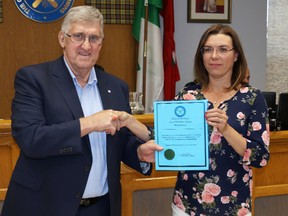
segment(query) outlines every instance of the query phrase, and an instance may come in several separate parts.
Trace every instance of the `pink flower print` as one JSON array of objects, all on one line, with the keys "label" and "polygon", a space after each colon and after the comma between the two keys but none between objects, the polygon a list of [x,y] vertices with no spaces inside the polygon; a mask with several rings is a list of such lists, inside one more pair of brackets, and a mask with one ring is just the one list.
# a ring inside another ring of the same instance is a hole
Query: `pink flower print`
[{"label": "pink flower print", "polygon": [[245,114],[241,113],[243,112],[238,112],[240,113],[236,113],[238,114],[236,115],[238,119],[238,121],[239,121],[241,126],[243,126],[245,123],[245,118],[246,118]]},{"label": "pink flower print", "polygon": [[253,180],[251,178],[249,182],[250,196],[252,196],[253,188]]},{"label": "pink flower print", "polygon": [[191,210],[191,215],[189,216],[196,216],[196,213],[192,211]]},{"label": "pink flower print", "polygon": [[180,209],[185,212],[186,209],[185,206],[184,206],[182,201],[179,195],[177,193],[174,197],[174,202],[176,206]]},{"label": "pink flower print", "polygon": [[249,208],[250,205],[247,203],[241,203],[241,207],[244,208]]},{"label": "pink flower print", "polygon": [[265,166],[267,165],[267,160],[266,159],[262,159],[261,163],[260,161],[260,166],[264,167]]},{"label": "pink flower print", "polygon": [[202,172],[201,173],[200,171],[198,175],[200,179],[204,177],[206,175]]},{"label": "pink flower print", "polygon": [[221,134],[215,129],[214,128],[210,138],[210,143],[213,144],[217,144],[221,143]]},{"label": "pink flower print", "polygon": [[181,192],[179,191],[174,192],[181,198],[183,198],[183,196]]},{"label": "pink flower print", "polygon": [[214,198],[209,192],[204,190],[202,194],[202,201],[206,203],[213,203],[214,202]]},{"label": "pink flower print", "polygon": [[247,174],[245,174],[242,180],[243,180],[243,182],[247,183],[249,180],[249,175]]},{"label": "pink flower print", "polygon": [[246,171],[250,171],[250,170],[249,166],[245,165],[243,165],[243,169]]},{"label": "pink flower print", "polygon": [[270,124],[266,124],[266,129],[269,134],[270,134]]},{"label": "pink flower print", "polygon": [[248,87],[244,87],[240,89],[240,92],[243,93],[247,93],[249,89]]},{"label": "pink flower print", "polygon": [[221,202],[224,204],[228,204],[230,201],[230,200],[229,196],[222,196],[221,198]]},{"label": "pink flower print", "polygon": [[270,142],[270,132],[269,134],[267,130],[266,130],[262,133],[262,137],[261,135],[263,141],[265,144],[265,145],[269,146]]},{"label": "pink flower print", "polygon": [[202,204],[203,201],[201,200],[200,195],[199,193],[196,193],[196,197],[198,202],[200,203],[198,204]]},{"label": "pink flower print", "polygon": [[185,174],[184,173],[183,180],[187,180],[186,181],[188,180],[188,176],[189,175]]},{"label": "pink flower print", "polygon": [[249,162],[250,161],[251,151],[252,153],[251,149],[246,149],[243,157],[243,161],[245,162]]},{"label": "pink flower print", "polygon": [[238,112],[240,113],[237,113],[237,118],[240,119],[240,120],[245,118],[245,114],[241,113],[243,112]]},{"label": "pink flower print", "polygon": [[235,172],[233,170],[229,169],[227,173],[227,177],[231,177],[230,178],[234,176],[235,174]]},{"label": "pink flower print", "polygon": [[260,122],[253,122],[252,125],[253,131],[256,131],[261,130],[262,126],[261,126]]},{"label": "pink flower print", "polygon": [[211,183],[207,183],[206,185],[205,183],[204,190],[205,191],[206,191],[212,195],[213,196],[218,196],[220,194],[221,190],[221,189],[217,184]]},{"label": "pink flower print", "polygon": [[238,193],[237,191],[232,191],[231,194],[233,197],[237,197]]},{"label": "pink flower print", "polygon": [[249,171],[249,177],[252,177],[253,176],[253,172],[251,168]]},{"label": "pink flower print", "polygon": [[245,216],[250,213],[248,209],[243,207],[242,208],[238,210],[237,215],[238,216]]},{"label": "pink flower print", "polygon": [[252,134],[251,133],[250,131],[247,131],[247,135],[248,137]]},{"label": "pink flower print", "polygon": [[210,165],[212,170],[215,170],[217,167],[217,165],[215,161],[216,161],[215,158],[210,158]]},{"label": "pink flower print", "polygon": [[184,100],[195,100],[196,99],[194,95],[187,93],[188,94],[184,94],[183,97]]},{"label": "pink flower print", "polygon": [[187,93],[189,93],[193,95],[197,95],[198,93],[198,91],[192,90],[188,90]]}]

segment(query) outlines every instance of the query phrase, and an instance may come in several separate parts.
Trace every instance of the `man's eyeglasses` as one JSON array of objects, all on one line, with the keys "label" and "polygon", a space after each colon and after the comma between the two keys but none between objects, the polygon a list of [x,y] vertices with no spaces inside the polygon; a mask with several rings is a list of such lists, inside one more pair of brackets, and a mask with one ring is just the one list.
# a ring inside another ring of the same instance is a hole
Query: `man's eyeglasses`
[{"label": "man's eyeglasses", "polygon": [[230,49],[226,47],[220,47],[215,49],[211,47],[207,47],[209,46],[205,47],[202,47],[201,52],[204,55],[212,55],[216,49],[216,53],[220,55],[224,55],[231,51],[235,49],[236,48],[232,48]]},{"label": "man's eyeglasses", "polygon": [[86,39],[87,38],[89,39],[87,40],[91,43],[100,45],[103,42],[104,38],[97,35],[89,35],[87,36],[83,33],[79,33],[71,34],[65,33],[66,36],[70,37],[71,41],[77,44],[82,44]]}]

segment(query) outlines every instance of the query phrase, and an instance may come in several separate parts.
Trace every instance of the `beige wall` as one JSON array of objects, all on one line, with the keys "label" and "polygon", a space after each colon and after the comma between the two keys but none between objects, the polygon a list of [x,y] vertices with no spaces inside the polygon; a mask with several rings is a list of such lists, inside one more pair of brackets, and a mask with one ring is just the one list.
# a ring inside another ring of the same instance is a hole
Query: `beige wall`
[{"label": "beige wall", "polygon": [[271,91],[275,91],[279,94],[281,92],[288,92],[288,69],[287,65],[288,57],[288,42],[287,44],[288,37],[288,33],[287,22],[288,18],[287,7],[287,0],[269,0],[268,24],[267,43],[267,81],[266,86],[267,90]]}]

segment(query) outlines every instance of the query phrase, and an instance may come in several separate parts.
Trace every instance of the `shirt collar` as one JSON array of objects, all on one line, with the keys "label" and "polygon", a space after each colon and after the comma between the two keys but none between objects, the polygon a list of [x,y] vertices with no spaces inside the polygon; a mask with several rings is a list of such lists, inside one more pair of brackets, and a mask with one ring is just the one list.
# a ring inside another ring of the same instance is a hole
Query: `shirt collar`
[{"label": "shirt collar", "polygon": [[[95,70],[94,66],[93,68],[92,66],[88,80],[87,85],[90,85],[97,84],[98,81],[97,78]],[[67,67],[71,77],[72,77],[74,84],[78,84],[79,85],[78,81],[77,81],[76,77],[69,66],[64,56],[63,56],[65,64]]]}]

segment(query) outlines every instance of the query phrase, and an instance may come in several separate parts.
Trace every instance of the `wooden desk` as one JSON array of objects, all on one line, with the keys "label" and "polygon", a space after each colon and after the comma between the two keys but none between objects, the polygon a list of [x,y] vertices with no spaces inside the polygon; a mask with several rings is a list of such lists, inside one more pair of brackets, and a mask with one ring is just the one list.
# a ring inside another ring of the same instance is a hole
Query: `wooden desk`
[{"label": "wooden desk", "polygon": [[[288,131],[278,131],[276,132],[271,132],[270,137],[270,146],[271,158],[268,165],[261,169],[253,169],[254,173],[253,179],[254,183],[253,186],[253,201],[259,197],[282,195],[288,194],[288,170],[285,163],[288,161]],[[121,175],[122,189],[123,193],[122,198],[122,216],[132,216],[133,196],[132,197],[133,192],[143,190],[167,188],[174,188],[177,172],[162,172],[153,170],[151,176],[147,177],[140,174],[122,164]],[[19,150],[11,135],[10,120],[0,120],[0,196],[0,200],[4,200],[11,175],[15,164],[19,154]],[[148,125],[153,126],[153,114],[147,114],[143,115],[135,115],[136,118]]]},{"label": "wooden desk", "polygon": [[279,131],[275,132],[271,132],[270,137],[270,149],[271,157],[269,162],[267,166],[260,169],[253,169],[254,175],[254,189],[253,193],[254,199],[258,197],[269,196],[281,195],[288,194],[288,170],[287,166],[288,158],[288,131]]},{"label": "wooden desk", "polygon": [[11,124],[10,120],[0,120],[0,201],[4,200],[9,182],[11,177],[12,172],[15,165],[18,157],[19,155],[19,149],[11,135]]}]

